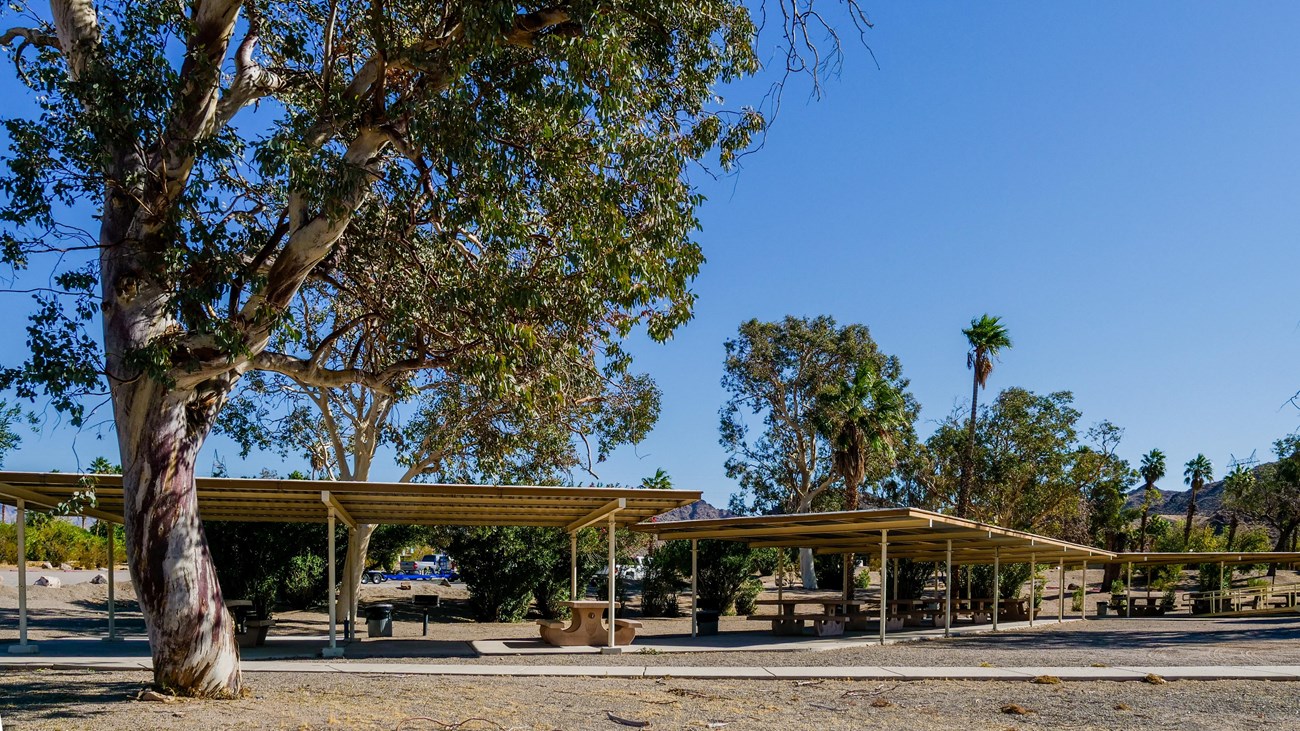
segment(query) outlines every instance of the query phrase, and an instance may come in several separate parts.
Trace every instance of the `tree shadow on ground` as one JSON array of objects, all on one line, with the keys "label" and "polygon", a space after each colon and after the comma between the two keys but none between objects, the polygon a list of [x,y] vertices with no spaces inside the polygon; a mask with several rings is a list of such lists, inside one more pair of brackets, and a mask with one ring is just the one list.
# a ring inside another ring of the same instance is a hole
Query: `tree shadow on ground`
[{"label": "tree shadow on ground", "polygon": [[149,673],[141,672],[136,680],[110,680],[92,671],[61,672],[15,669],[0,672],[0,686],[4,686],[4,693],[0,695],[0,717],[12,718],[19,714],[26,719],[60,720],[76,720],[89,723],[89,727],[93,728],[94,720],[99,715],[115,712],[119,704],[132,702],[137,692],[151,684],[152,679]]}]

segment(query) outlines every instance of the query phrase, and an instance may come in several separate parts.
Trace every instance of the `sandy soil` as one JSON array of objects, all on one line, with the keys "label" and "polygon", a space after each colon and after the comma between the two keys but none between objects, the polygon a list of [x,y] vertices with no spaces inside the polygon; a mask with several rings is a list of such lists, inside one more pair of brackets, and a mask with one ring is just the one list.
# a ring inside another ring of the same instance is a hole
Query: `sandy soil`
[{"label": "sandy soil", "polygon": [[[923,682],[919,683],[655,680],[550,678],[542,679],[260,674],[250,677],[250,696],[243,700],[148,703],[129,700],[149,679],[144,673],[49,672],[0,674],[0,715],[8,728],[125,730],[172,729],[448,729],[629,729],[609,715],[658,729],[797,730],[826,731],[870,728],[947,731],[955,729],[1177,729],[1181,730],[1295,728],[1300,722],[1300,683],[1182,681],[1165,684],[1096,682],[1053,685],[995,682]],[[1017,704],[1025,715],[1007,714],[1002,708]]]}]

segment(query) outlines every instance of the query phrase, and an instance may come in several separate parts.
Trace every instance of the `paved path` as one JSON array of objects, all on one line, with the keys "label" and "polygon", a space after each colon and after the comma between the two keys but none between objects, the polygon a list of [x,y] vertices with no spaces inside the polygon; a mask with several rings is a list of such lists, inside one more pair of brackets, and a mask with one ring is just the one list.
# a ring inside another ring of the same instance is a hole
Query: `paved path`
[{"label": "paved path", "polygon": [[[1245,680],[1300,681],[1300,666],[1087,667],[851,667],[615,666],[529,665],[448,665],[405,663],[351,663],[344,661],[267,661],[242,661],[244,672],[323,673],[382,675],[444,675],[453,676],[679,678],[712,679],[851,680],[988,680],[1025,682],[1040,676],[1053,676],[1067,682],[1090,681],[1141,681],[1153,674],[1168,680]],[[81,669],[105,671],[151,670],[150,660],[133,658],[10,656],[0,656],[0,670],[15,668]]]}]

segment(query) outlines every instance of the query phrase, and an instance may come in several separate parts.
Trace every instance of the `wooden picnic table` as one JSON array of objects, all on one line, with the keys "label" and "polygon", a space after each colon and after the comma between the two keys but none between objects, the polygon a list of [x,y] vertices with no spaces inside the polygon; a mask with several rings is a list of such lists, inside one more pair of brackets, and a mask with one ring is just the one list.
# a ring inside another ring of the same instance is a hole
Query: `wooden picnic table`
[{"label": "wooden picnic table", "polygon": [[[761,599],[756,601],[755,605],[776,606],[779,610],[774,614],[752,614],[747,620],[771,622],[774,634],[785,635],[802,634],[806,622],[811,620],[815,632],[820,636],[842,635],[847,625],[858,630],[857,622],[865,623],[867,616],[861,609],[867,602],[856,600],[846,600],[841,597],[821,597],[795,596],[775,599]],[[797,607],[801,605],[813,605],[823,607],[820,613],[797,613]]]},{"label": "wooden picnic table", "polygon": [[[610,628],[603,618],[609,607],[608,602],[588,600],[560,602],[571,609],[571,623],[567,626],[560,620],[537,620],[542,639],[549,644],[556,646],[608,646]],[[614,645],[619,646],[631,644],[638,628],[643,625],[639,621],[613,618],[615,632]]]}]

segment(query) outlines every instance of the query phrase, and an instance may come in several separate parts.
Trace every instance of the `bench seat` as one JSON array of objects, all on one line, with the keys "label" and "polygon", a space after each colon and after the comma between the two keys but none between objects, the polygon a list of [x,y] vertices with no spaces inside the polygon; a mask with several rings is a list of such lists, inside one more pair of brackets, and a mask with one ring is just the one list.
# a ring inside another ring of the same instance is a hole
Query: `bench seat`
[{"label": "bench seat", "polygon": [[615,618],[615,624],[616,628],[622,628],[627,627],[635,629],[639,629],[643,627],[643,623],[637,620]]},{"label": "bench seat", "polygon": [[763,614],[748,615],[745,619],[753,621],[813,621],[820,620],[847,621],[853,618],[849,616],[819,613],[803,613],[801,614],[791,614],[785,615]]},{"label": "bench seat", "polygon": [[551,629],[562,630],[566,627],[565,622],[558,620],[539,619],[534,622],[539,626]]}]

